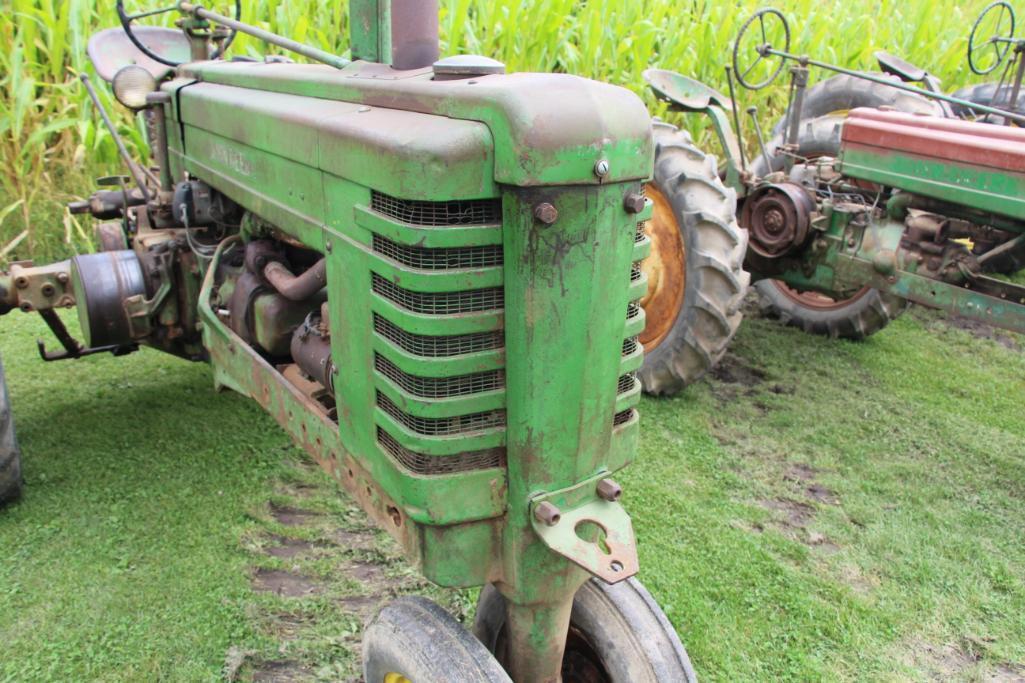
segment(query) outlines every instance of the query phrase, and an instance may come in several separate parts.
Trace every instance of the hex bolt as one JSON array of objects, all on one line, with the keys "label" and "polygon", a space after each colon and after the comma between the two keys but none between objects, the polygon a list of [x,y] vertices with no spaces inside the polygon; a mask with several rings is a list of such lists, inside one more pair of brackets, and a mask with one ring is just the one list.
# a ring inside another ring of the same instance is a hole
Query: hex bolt
[{"label": "hex bolt", "polygon": [[544,202],[536,206],[534,210],[534,217],[540,222],[546,225],[552,225],[557,221],[559,213],[557,209],[550,203]]},{"label": "hex bolt", "polygon": [[547,501],[543,501],[535,507],[534,514],[537,520],[550,527],[558,524],[561,518],[561,513],[558,507]]},{"label": "hex bolt", "polygon": [[609,477],[598,482],[596,492],[599,497],[609,502],[614,502],[618,501],[622,494],[622,489],[620,485]]},{"label": "hex bolt", "polygon": [[624,207],[628,214],[638,214],[642,212],[646,205],[646,201],[644,195],[639,193],[628,193],[624,200]]},{"label": "hex bolt", "polygon": [[325,245],[325,249],[327,253],[332,253],[333,249],[333,244],[331,241],[327,241]]},{"label": "hex bolt", "polygon": [[64,272],[57,273],[57,281],[61,284],[67,284],[70,280],[68,273]]},{"label": "hex bolt", "polygon": [[604,178],[609,175],[610,169],[610,165],[607,159],[602,159],[597,161],[595,165],[594,170],[595,175],[599,178]]},{"label": "hex bolt", "polygon": [[41,290],[40,290],[43,296],[49,298],[53,296],[56,292],[55,286],[51,283],[46,283],[42,285]]},{"label": "hex bolt", "polygon": [[15,286],[19,289],[26,289],[29,285],[29,279],[24,276],[18,276],[15,280]]}]

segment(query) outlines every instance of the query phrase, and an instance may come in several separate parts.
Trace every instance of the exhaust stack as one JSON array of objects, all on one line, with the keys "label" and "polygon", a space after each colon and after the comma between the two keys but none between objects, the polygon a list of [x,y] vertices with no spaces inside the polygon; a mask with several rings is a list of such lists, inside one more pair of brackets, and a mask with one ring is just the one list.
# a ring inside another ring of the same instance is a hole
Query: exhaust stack
[{"label": "exhaust stack", "polygon": [[439,58],[439,43],[438,0],[350,0],[350,32],[353,59],[389,64],[396,70],[409,70],[429,67]]}]

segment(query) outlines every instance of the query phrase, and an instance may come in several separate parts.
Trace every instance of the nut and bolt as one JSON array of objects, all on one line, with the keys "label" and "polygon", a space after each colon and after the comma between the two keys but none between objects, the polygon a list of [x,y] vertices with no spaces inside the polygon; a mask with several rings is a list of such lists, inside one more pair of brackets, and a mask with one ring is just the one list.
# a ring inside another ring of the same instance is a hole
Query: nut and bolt
[{"label": "nut and bolt", "polygon": [[61,284],[67,284],[70,280],[68,273],[64,272],[57,273],[57,281]]},{"label": "nut and bolt", "polygon": [[43,296],[49,298],[53,296],[56,292],[55,286],[51,283],[46,283],[42,285],[40,290]]},{"label": "nut and bolt", "polygon": [[26,289],[29,285],[29,279],[24,276],[20,276],[15,279],[15,286],[19,289]]},{"label": "nut and bolt", "polygon": [[595,164],[594,171],[595,175],[599,178],[604,178],[609,175],[610,169],[610,165],[607,159],[601,159]]},{"label": "nut and bolt", "polygon": [[550,527],[558,524],[561,518],[561,513],[558,507],[545,500],[536,506],[534,512],[535,518],[539,521]]},{"label": "nut and bolt", "polygon": [[622,489],[620,485],[612,479],[607,478],[599,481],[596,491],[598,496],[604,500],[610,502],[614,502],[618,501],[622,494]]},{"label": "nut and bolt", "polygon": [[325,243],[325,249],[327,253],[332,253],[333,249],[333,244],[330,240]]},{"label": "nut and bolt", "polygon": [[545,202],[536,206],[534,210],[534,217],[540,222],[546,225],[551,225],[555,223],[558,218],[558,211],[552,204]]},{"label": "nut and bolt", "polygon": [[624,200],[624,207],[628,214],[638,214],[642,212],[646,205],[646,201],[644,195],[639,193],[628,193]]}]

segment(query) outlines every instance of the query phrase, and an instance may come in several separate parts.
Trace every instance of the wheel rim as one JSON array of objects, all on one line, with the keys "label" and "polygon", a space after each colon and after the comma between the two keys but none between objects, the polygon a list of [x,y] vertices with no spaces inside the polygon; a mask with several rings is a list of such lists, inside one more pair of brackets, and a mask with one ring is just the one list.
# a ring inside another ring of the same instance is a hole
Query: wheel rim
[{"label": "wheel rim", "polygon": [[780,280],[771,280],[772,284],[785,296],[792,301],[806,308],[818,311],[833,311],[841,309],[859,300],[868,294],[873,289],[869,286],[865,286],[850,297],[845,299],[834,299],[818,292],[812,291],[800,291],[792,288]]},{"label": "wheel rim", "polygon": [[645,312],[646,326],[639,338],[647,353],[657,348],[673,328],[681,311],[686,289],[686,253],[681,231],[671,205],[663,193],[654,184],[650,183],[645,187],[645,195],[653,201],[653,216],[644,226],[645,233],[651,241],[651,253],[640,265],[648,280],[648,291],[640,303]]},{"label": "wheel rim", "polygon": [[610,677],[599,655],[584,633],[571,625],[567,640],[562,669],[562,677],[563,683],[611,683]]}]

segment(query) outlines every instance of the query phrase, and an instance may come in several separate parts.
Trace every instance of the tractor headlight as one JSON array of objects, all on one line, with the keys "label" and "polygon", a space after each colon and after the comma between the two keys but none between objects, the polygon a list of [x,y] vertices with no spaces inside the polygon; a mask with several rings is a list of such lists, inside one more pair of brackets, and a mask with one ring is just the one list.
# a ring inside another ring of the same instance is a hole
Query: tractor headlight
[{"label": "tractor headlight", "polygon": [[149,94],[156,91],[158,87],[155,77],[146,69],[137,65],[128,65],[119,70],[114,76],[112,82],[112,89],[117,100],[126,107],[135,110],[147,107],[146,99]]}]

